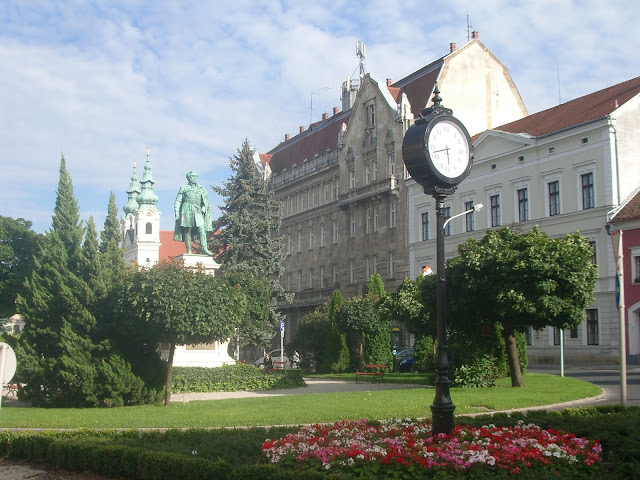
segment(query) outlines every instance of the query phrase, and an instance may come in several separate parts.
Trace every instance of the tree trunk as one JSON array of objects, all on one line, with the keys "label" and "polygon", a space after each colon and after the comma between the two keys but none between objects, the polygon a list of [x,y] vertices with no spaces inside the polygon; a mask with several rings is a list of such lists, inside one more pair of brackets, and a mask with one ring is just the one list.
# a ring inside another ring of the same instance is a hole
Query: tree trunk
[{"label": "tree trunk", "polygon": [[165,395],[165,400],[164,405],[168,407],[171,403],[171,393],[172,375],[172,371],[174,355],[176,346],[175,343],[171,343],[170,348],[168,362],[166,378]]},{"label": "tree trunk", "polygon": [[520,367],[519,358],[516,341],[514,334],[514,328],[511,322],[503,324],[503,336],[505,343],[507,357],[507,361],[511,379],[512,387],[526,387],[523,381],[522,374]]}]

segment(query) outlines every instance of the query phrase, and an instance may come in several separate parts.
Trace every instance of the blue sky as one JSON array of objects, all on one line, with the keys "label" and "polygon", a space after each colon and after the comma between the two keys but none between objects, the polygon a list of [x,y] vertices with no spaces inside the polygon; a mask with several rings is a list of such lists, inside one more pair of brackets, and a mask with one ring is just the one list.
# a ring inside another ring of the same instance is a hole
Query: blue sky
[{"label": "blue sky", "polygon": [[575,0],[381,1],[236,0],[232,2],[141,0],[82,1],[78,0],[3,0],[0,9],[0,215],[31,220],[35,230],[44,234],[51,226],[61,152],[65,157],[84,220],[92,214],[99,230],[103,224],[110,191],[115,192],[121,216],[135,158],[141,176],[148,144],[164,230],[172,228],[174,197],[188,170],[199,172],[199,182],[208,188],[213,204],[221,202],[208,187],[221,184],[230,177],[229,160],[247,137],[259,152],[267,152],[299,127],[319,120],[322,113],[340,105],[340,84],[357,70],[356,41],[366,43],[366,70],[379,79],[399,79],[449,52],[450,41],[464,46],[468,38],[467,19],[485,46],[507,67],[530,114],[640,75],[640,8],[635,0],[602,1]]}]

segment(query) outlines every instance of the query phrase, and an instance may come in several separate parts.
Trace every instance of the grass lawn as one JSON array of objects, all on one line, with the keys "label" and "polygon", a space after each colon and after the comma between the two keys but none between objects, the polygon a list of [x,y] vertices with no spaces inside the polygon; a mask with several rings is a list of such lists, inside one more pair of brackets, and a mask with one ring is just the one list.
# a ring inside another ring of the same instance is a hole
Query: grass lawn
[{"label": "grass lawn", "polygon": [[[142,406],[102,409],[70,409],[0,408],[0,428],[191,428],[290,425],[331,422],[342,419],[385,419],[399,417],[425,418],[431,416],[430,406],[434,398],[434,389],[425,387],[408,389],[267,397],[190,402],[186,404],[174,403],[169,407],[157,406]],[[498,387],[475,389],[451,389],[451,398],[456,407],[455,415],[480,413],[553,404],[595,396],[602,392],[597,386],[574,378],[543,374],[527,374],[524,378],[527,389],[511,388],[509,379],[502,379]]]}]

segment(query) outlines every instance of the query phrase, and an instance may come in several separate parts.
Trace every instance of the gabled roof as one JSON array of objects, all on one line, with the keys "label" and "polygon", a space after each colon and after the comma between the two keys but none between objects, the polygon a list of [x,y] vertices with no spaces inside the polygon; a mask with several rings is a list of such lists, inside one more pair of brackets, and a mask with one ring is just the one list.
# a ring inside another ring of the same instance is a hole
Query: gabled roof
[{"label": "gabled roof", "polygon": [[495,128],[495,130],[514,133],[526,133],[536,137],[540,137],[572,127],[603,118],[612,113],[618,108],[640,93],[640,76],[632,79],[573,100],[552,108],[533,114],[516,121]]},{"label": "gabled roof", "polygon": [[398,102],[402,93],[406,94],[410,104],[412,113],[416,118],[427,105],[430,100],[435,84],[438,79],[444,64],[445,56],[437,60],[404,78],[392,84],[389,89],[390,92]]},{"label": "gabled roof", "polygon": [[269,163],[271,168],[274,173],[280,173],[285,169],[289,169],[295,164],[299,165],[306,159],[310,159],[316,154],[320,154],[336,147],[338,138],[338,134],[343,123],[348,123],[351,113],[351,109],[346,112],[341,112],[334,115],[325,120],[312,124],[309,129],[282,143],[267,153],[271,156]]},{"label": "gabled roof", "polygon": [[631,220],[640,219],[640,187],[635,190],[630,199],[618,210],[610,221],[612,223],[617,223]]}]

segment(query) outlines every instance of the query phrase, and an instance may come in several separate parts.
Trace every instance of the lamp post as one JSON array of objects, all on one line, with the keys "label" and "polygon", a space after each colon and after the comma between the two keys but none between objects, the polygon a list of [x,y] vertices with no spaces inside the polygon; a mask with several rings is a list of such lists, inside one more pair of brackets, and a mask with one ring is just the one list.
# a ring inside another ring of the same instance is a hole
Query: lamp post
[{"label": "lamp post", "polygon": [[402,149],[405,166],[415,181],[423,187],[425,194],[432,195],[436,202],[436,222],[437,234],[436,238],[437,258],[437,327],[438,349],[436,361],[437,379],[435,383],[435,398],[431,406],[432,416],[432,430],[434,435],[442,433],[449,434],[453,428],[453,414],[455,407],[450,398],[450,382],[448,378],[449,367],[446,324],[446,289],[444,243],[444,229],[448,222],[458,216],[475,211],[477,207],[445,220],[444,215],[444,199],[455,192],[457,187],[470,173],[473,156],[473,148],[468,131],[458,119],[452,116],[452,110],[442,107],[437,84],[434,89],[433,106],[424,109],[411,127],[405,133]]},{"label": "lamp post", "polygon": [[431,404],[433,433],[450,433],[453,428],[453,414],[455,407],[450,398],[450,381],[448,377],[449,368],[448,349],[448,338],[446,330],[446,285],[445,266],[444,233],[447,224],[452,220],[463,215],[480,210],[484,206],[478,203],[471,209],[458,214],[444,220],[444,200],[447,194],[442,193],[434,195],[436,202],[436,212],[437,234],[436,240],[437,252],[437,332],[438,348],[436,362],[436,369],[438,376],[434,386],[436,392],[433,404]]}]

